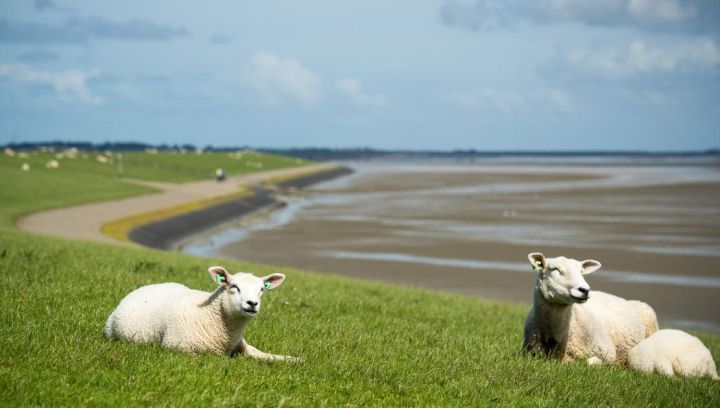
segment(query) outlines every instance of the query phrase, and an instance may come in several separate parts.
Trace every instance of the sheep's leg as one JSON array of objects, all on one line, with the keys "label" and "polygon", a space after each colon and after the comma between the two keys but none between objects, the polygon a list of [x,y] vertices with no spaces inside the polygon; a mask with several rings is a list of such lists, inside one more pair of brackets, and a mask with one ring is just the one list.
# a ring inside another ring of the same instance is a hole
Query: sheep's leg
[{"label": "sheep's leg", "polygon": [[668,376],[673,376],[675,375],[675,371],[671,362],[667,361],[662,361],[660,362],[656,362],[654,366],[654,371],[661,374]]},{"label": "sheep's leg", "polygon": [[260,350],[249,344],[243,339],[242,344],[242,349],[244,353],[250,357],[260,359],[272,361],[288,361],[297,362],[301,360],[295,357],[280,355],[276,355],[267,353]]},{"label": "sheep's leg", "polygon": [[[604,346],[598,344],[596,354],[591,356],[585,360],[588,365],[615,364],[616,354],[614,348],[611,346],[606,345]],[[604,342],[600,342],[601,344]]]},{"label": "sheep's leg", "polygon": [[[615,347],[611,340],[607,336],[603,336],[598,339],[596,344],[597,350],[597,354],[587,360],[588,364],[616,364],[617,355]],[[593,360],[592,362],[589,360]]]}]

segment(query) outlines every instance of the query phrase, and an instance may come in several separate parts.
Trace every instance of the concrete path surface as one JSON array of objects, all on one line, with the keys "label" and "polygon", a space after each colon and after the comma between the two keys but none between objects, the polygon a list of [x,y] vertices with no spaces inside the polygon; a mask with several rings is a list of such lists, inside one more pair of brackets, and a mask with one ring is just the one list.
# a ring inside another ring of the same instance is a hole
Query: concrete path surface
[{"label": "concrete path surface", "polygon": [[185,203],[199,201],[237,193],[240,188],[252,186],[277,177],[298,177],[306,174],[338,167],[332,164],[321,163],[307,166],[272,170],[236,176],[228,177],[225,182],[219,183],[214,180],[206,180],[179,184],[137,180],[125,180],[129,182],[144,185],[161,190],[156,193],[110,201],[86,204],[36,213],[19,219],[18,226],[22,229],[39,234],[124,245],[135,245],[131,243],[118,241],[102,233],[100,228],[106,223],[123,218],[177,206]]}]

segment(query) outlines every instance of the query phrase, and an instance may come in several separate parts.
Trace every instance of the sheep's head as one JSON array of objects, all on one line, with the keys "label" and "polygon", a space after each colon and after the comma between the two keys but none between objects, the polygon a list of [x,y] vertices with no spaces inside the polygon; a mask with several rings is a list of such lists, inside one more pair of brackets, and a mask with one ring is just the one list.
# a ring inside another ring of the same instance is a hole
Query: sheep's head
[{"label": "sheep's head", "polygon": [[528,258],[535,271],[537,271],[539,288],[544,298],[549,302],[568,305],[574,303],[585,303],[589,298],[590,288],[583,275],[591,273],[602,267],[598,261],[592,260],[579,261],[564,257],[546,258],[540,253],[530,253]]},{"label": "sheep's head", "polygon": [[222,266],[213,266],[208,269],[211,279],[224,289],[220,296],[222,296],[221,302],[226,313],[231,315],[251,318],[257,316],[260,310],[261,304],[261,298],[264,292],[280,285],[285,280],[285,275],[278,273],[271,274],[263,277],[258,277],[248,273],[239,272],[234,274],[229,274]]}]

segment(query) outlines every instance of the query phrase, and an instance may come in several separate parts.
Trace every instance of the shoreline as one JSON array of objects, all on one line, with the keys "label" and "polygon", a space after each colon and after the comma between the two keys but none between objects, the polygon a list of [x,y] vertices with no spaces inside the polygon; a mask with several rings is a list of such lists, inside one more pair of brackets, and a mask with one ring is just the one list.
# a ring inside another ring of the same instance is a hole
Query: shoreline
[{"label": "shoreline", "polygon": [[227,201],[137,226],[128,232],[129,241],[151,248],[166,250],[176,249],[178,243],[188,240],[193,236],[217,228],[223,224],[236,221],[257,211],[279,203],[276,196],[280,193],[296,191],[317,183],[325,181],[353,173],[349,167],[340,166],[300,176],[266,181],[272,185],[254,187],[249,195]]},{"label": "shoreline", "polygon": [[[213,179],[181,183],[174,183],[126,179],[125,182],[152,187],[156,192],[112,200],[93,202],[36,212],[22,216],[14,222],[19,229],[32,233],[48,236],[113,244],[113,245],[138,246],[134,242],[118,238],[134,226],[135,222],[149,214],[154,214],[164,218],[168,213],[179,214],[225,200],[229,197],[237,197],[255,186],[265,183],[337,169],[338,165],[331,163],[318,163],[295,167],[290,167],[242,174],[228,177],[225,182],[219,183]],[[132,220],[125,226],[108,231],[109,224]]]}]

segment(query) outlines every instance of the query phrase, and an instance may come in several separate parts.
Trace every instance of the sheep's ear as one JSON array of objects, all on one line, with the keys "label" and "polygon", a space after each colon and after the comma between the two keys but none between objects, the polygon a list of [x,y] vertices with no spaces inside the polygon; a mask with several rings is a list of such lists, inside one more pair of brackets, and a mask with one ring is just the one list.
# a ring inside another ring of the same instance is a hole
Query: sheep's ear
[{"label": "sheep's ear", "polygon": [[528,254],[528,259],[532,266],[535,271],[544,271],[547,266],[546,260],[543,254],[537,252]]},{"label": "sheep's ear", "polygon": [[582,273],[585,274],[589,274],[601,268],[601,263],[595,260],[586,260],[582,261],[582,269],[583,267]]},{"label": "sheep's ear", "polygon": [[274,273],[260,278],[264,283],[264,287],[267,289],[273,289],[282,284],[285,279],[285,275],[278,273]]},{"label": "sheep's ear", "polygon": [[222,286],[228,286],[229,278],[229,274],[226,269],[221,266],[213,266],[208,269],[208,271],[213,281]]}]

